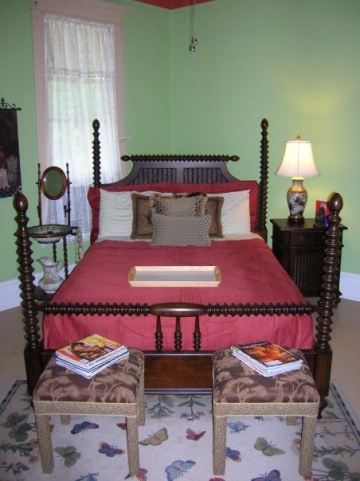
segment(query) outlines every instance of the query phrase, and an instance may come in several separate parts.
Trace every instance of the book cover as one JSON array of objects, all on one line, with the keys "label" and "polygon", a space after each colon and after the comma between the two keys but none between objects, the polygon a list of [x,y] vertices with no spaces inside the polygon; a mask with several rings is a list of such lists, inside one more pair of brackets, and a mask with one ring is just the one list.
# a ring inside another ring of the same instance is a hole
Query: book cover
[{"label": "book cover", "polygon": [[320,226],[328,226],[328,217],[330,213],[329,204],[327,201],[323,200],[316,200],[315,205],[315,223]]},{"label": "book cover", "polygon": [[70,363],[77,365],[86,366],[88,369],[101,363],[106,359],[115,357],[121,353],[127,351],[127,347],[120,343],[111,340],[97,334],[93,334],[78,341],[72,343],[56,351],[56,357],[65,359]]},{"label": "book cover", "polygon": [[281,346],[265,341],[260,342],[243,345],[238,345],[232,346],[232,349],[238,353],[250,358],[255,363],[263,367],[264,369],[291,363],[301,363],[303,361],[289,351]]}]

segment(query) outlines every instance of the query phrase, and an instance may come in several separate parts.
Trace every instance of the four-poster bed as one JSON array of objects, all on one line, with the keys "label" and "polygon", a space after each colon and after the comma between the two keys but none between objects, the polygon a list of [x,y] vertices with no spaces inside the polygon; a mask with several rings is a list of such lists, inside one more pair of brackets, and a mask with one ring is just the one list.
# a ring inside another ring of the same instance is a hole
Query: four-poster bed
[{"label": "four-poster bed", "polygon": [[[228,172],[227,163],[239,160],[236,156],[214,155],[156,155],[124,156],[124,160],[133,164],[130,174],[116,183],[104,186],[101,182],[99,121],[93,122],[93,170],[94,186],[89,189],[88,198],[92,208],[93,224],[90,248],[50,301],[38,302],[35,293],[33,262],[27,215],[28,201],[20,192],[14,199],[17,226],[16,239],[26,344],[24,352],[28,384],[30,393],[54,349],[92,333],[111,336],[146,353],[145,385],[148,392],[211,392],[211,355],[217,349],[235,343],[264,340],[302,349],[313,373],[324,407],[329,388],[332,356],[330,335],[339,269],[340,224],[341,196],[333,193],[329,200],[331,213],[324,257],[322,293],[316,306],[309,304],[275,258],[267,243],[268,143],[268,123],[265,118],[261,123],[260,162],[260,181],[238,180]],[[127,280],[129,268],[135,266],[162,266],[181,265],[198,266],[217,265],[221,270],[221,284],[215,288],[173,287],[132,287]],[[205,218],[210,219],[210,237],[204,242],[198,236]],[[193,229],[193,222],[196,226],[188,245],[178,244],[178,236]],[[161,209],[175,209],[170,216],[156,210],[160,204]],[[39,324],[40,310],[44,316],[42,337]],[[199,205],[203,209],[198,216],[192,209]],[[155,241],[155,232],[160,232],[161,243]],[[312,315],[316,317],[315,338]],[[125,205],[130,206],[130,212],[124,213]],[[177,231],[180,223],[187,226]]]}]

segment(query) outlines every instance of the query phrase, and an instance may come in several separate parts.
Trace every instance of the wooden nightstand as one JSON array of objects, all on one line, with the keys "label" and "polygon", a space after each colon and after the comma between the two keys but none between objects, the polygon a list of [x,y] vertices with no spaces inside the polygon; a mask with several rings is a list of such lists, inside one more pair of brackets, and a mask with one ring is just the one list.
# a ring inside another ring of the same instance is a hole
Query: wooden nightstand
[{"label": "wooden nightstand", "polygon": [[[284,268],[289,274],[304,295],[308,297],[316,297],[320,295],[322,276],[322,268],[324,255],[326,235],[326,226],[314,226],[315,219],[305,219],[304,224],[299,224],[289,223],[287,219],[270,219],[273,226],[272,245],[272,249],[275,255]],[[341,234],[347,227],[340,225]],[[340,262],[341,260],[341,248],[340,250]]]}]

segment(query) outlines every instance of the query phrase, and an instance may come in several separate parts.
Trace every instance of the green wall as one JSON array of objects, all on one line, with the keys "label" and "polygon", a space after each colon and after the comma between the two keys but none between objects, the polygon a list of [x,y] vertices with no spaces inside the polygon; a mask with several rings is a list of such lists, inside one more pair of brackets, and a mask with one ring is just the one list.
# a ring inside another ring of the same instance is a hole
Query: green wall
[{"label": "green wall", "polygon": [[[22,1],[0,0],[0,8],[2,23],[0,31],[0,97],[9,103],[23,108],[18,114],[18,128],[20,140],[20,152],[23,192],[27,194],[32,191],[36,192],[37,166],[35,116],[33,70],[32,37],[30,1]],[[17,226],[14,221],[15,213],[13,206],[13,198],[1,198],[0,203],[0,234],[1,256],[0,281],[15,279],[17,275],[16,255],[14,234]],[[36,196],[32,194],[29,215],[35,219],[36,211]]]},{"label": "green wall", "polygon": [[288,213],[285,196],[291,180],[274,175],[283,155],[284,141],[295,139],[297,134],[313,142],[314,156],[321,176],[305,180],[310,198],[305,213],[307,217],[313,217],[315,200],[327,198],[332,191],[339,191],[343,196],[342,222],[349,228],[344,237],[342,271],[360,274],[360,255],[358,243],[360,233],[359,212],[355,203],[360,177],[360,2],[352,0],[216,0],[197,7],[197,35],[199,43],[195,53],[189,53],[189,15],[186,9],[175,11],[172,17],[172,90],[173,150],[177,151],[240,154],[241,162],[232,166],[233,173],[241,176],[258,178],[258,170],[260,121],[265,116],[269,121],[270,158],[269,181],[269,217],[286,217]]},{"label": "green wall", "polygon": [[[125,102],[127,135],[131,137],[127,144],[128,152],[151,153],[171,151],[171,110],[170,87],[170,26],[169,11],[152,7],[128,0],[119,3],[130,5],[131,11],[125,14],[124,37],[126,46],[124,54],[125,60],[125,80],[126,97]],[[31,0],[0,0],[0,9],[2,24],[0,31],[0,98],[4,98],[8,103],[15,104],[23,109],[18,113],[18,122],[23,193],[28,197],[30,207],[28,212],[29,226],[38,224],[36,209],[37,203],[37,159],[32,38]],[[15,215],[12,198],[0,199],[0,241],[1,249],[0,282],[13,279],[18,276],[16,251],[14,234],[16,230]],[[34,259],[52,253],[33,242]],[[69,248],[69,262],[74,262],[74,254]],[[89,144],[93,140],[91,126],[89,124]],[[35,263],[36,270],[41,271],[40,264]],[[90,158],[88,169],[92,169]]]},{"label": "green wall", "polygon": [[[131,10],[125,16],[125,104],[128,153],[225,153],[241,155],[240,163],[230,166],[234,174],[257,179],[261,118],[266,117],[270,122],[269,217],[284,217],[288,215],[285,194],[291,180],[273,175],[281,159],[285,140],[295,139],[297,134],[313,142],[314,156],[322,176],[304,181],[310,194],[305,216],[313,217],[315,199],[324,199],[335,189],[344,196],[342,220],[349,228],[344,237],[342,271],[360,274],[360,254],[357,247],[360,235],[359,216],[355,203],[360,175],[360,93],[360,2],[355,0],[218,0],[198,5],[196,11],[196,32],[199,42],[196,53],[189,53],[190,31],[190,13],[188,8],[170,11],[128,0],[120,2],[131,6]],[[36,223],[36,168],[37,164],[30,0],[0,0],[0,10],[3,21],[0,36],[0,96],[22,108],[18,115],[23,192],[28,196],[30,224]],[[14,234],[16,227],[11,199],[0,199],[0,240],[2,248],[0,282],[17,278]],[[34,257],[45,251],[34,244]],[[89,127],[89,143],[93,139]]]},{"label": "green wall", "polygon": [[125,15],[125,89],[126,127],[127,135],[132,138],[127,142],[127,153],[147,153],[152,154],[171,151],[171,108],[170,85],[170,29],[169,12],[165,9],[157,8],[131,1],[127,1],[132,10]]}]

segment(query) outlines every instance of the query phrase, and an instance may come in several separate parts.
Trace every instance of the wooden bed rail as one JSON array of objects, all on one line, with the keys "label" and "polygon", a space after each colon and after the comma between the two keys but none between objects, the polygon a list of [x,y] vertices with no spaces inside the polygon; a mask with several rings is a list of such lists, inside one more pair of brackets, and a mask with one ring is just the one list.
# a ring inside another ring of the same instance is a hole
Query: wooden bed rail
[{"label": "wooden bed rail", "polygon": [[[202,306],[204,311],[202,314],[213,315],[218,316],[222,315],[227,316],[243,315],[243,316],[275,314],[278,315],[310,314],[317,309],[310,303],[304,304],[278,304],[211,304]],[[62,314],[107,315],[141,315],[156,314],[153,305],[143,304],[76,304],[52,303],[46,305],[43,310],[47,314]],[[169,317],[176,317],[177,314],[183,317],[189,317],[194,315],[187,308],[181,304],[175,303],[171,306],[166,304],[158,304],[158,310],[166,310],[167,314],[162,314]]]}]

